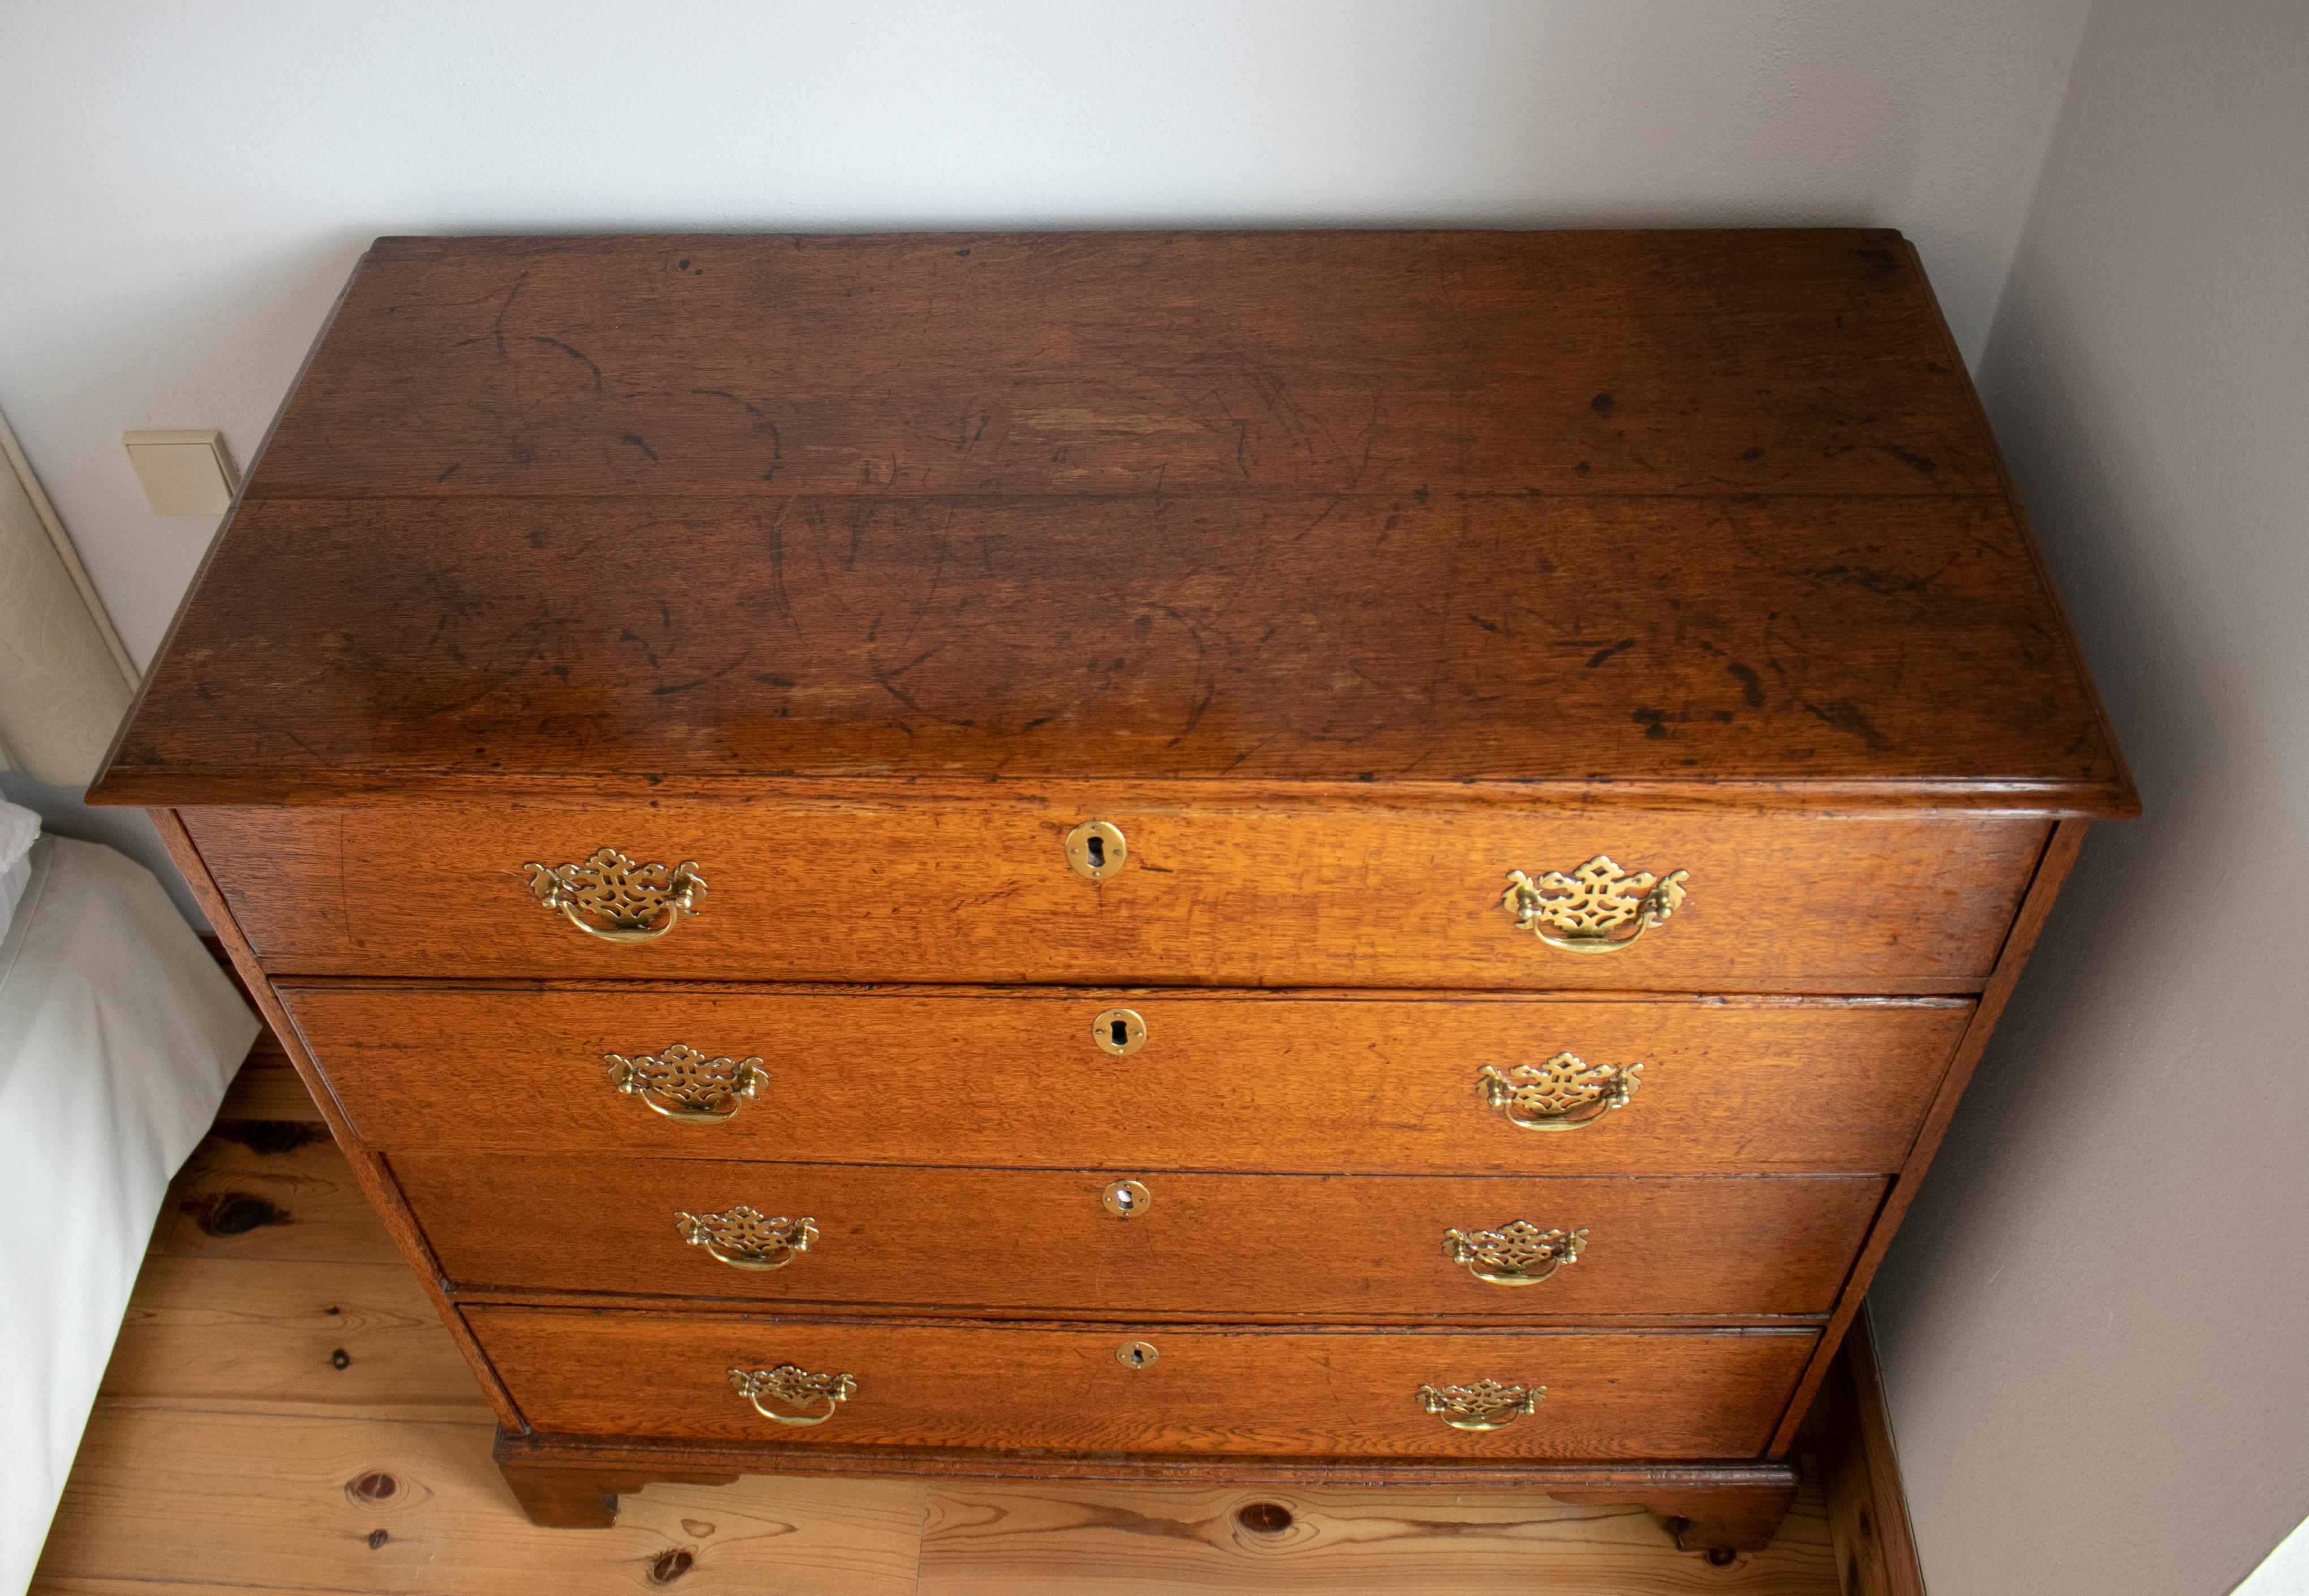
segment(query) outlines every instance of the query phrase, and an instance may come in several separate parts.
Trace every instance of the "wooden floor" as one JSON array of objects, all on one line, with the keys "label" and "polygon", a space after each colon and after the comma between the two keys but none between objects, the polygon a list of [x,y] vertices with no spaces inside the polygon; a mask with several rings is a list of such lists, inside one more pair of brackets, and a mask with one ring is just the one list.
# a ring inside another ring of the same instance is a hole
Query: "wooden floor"
[{"label": "wooden floor", "polygon": [[[540,1531],[527,1524],[489,1462],[492,1422],[462,1360],[362,1199],[294,1076],[275,1053],[253,1057],[213,1134],[181,1174],[153,1243],[31,1592],[119,1596],[215,1591],[420,1592],[455,1596],[664,1590],[824,1596],[1152,1596],[1157,1592],[1587,1593],[1723,1592],[1751,1596],[1837,1596],[1836,1559],[1818,1490],[1808,1485],[1776,1545],[1724,1566],[1675,1549],[1656,1518],[1633,1509],[1558,1506],[1527,1495],[1394,1491],[1381,1493],[1113,1488],[754,1479],[724,1488],[657,1486],[625,1499],[615,1529]],[[1253,1503],[1279,1503],[1290,1521],[1272,1532],[1247,1527],[1238,1511]]]}]

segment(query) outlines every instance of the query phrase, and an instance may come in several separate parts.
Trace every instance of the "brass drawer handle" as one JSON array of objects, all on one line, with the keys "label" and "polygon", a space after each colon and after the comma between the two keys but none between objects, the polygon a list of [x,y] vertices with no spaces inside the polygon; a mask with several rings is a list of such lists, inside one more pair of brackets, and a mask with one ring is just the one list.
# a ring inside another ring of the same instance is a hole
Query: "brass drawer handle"
[{"label": "brass drawer handle", "polygon": [[740,1205],[720,1213],[695,1214],[681,1211],[676,1212],[677,1226],[686,1243],[700,1247],[719,1263],[736,1268],[757,1271],[780,1269],[810,1248],[819,1237],[812,1218],[766,1217],[749,1206]]},{"label": "brass drawer handle", "polygon": [[1476,1281],[1510,1286],[1537,1284],[1549,1279],[1562,1266],[1576,1263],[1590,1235],[1587,1228],[1543,1229],[1520,1218],[1496,1229],[1466,1232],[1454,1229],[1446,1231],[1442,1249],[1452,1263],[1463,1265]]},{"label": "brass drawer handle", "polygon": [[1465,1385],[1421,1385],[1414,1397],[1424,1411],[1440,1417],[1445,1424],[1457,1430],[1480,1432],[1504,1428],[1519,1417],[1532,1413],[1545,1395],[1546,1387],[1504,1384],[1487,1378]]},{"label": "brass drawer handle", "polygon": [[693,860],[670,867],[661,862],[640,864],[613,848],[603,847],[586,861],[549,867],[535,861],[522,866],[533,896],[542,906],[558,910],[574,926],[592,936],[621,945],[650,942],[669,933],[684,916],[698,913],[707,889]]},{"label": "brass drawer handle", "polygon": [[1621,1066],[1589,1065],[1567,1050],[1536,1065],[1523,1065],[1508,1073],[1488,1064],[1478,1070],[1477,1083],[1486,1103],[1518,1127],[1542,1131],[1565,1131],[1584,1128],[1626,1104],[1640,1083],[1641,1062]]},{"label": "brass drawer handle", "polygon": [[710,1057],[678,1042],[656,1054],[628,1057],[613,1053],[603,1055],[611,1084],[622,1094],[636,1097],[654,1112],[685,1123],[718,1123],[727,1120],[769,1083],[769,1076],[759,1057]]},{"label": "brass drawer handle", "polygon": [[[857,1391],[857,1380],[850,1374],[813,1374],[788,1363],[765,1370],[729,1369],[728,1376],[734,1391],[749,1402],[758,1414],[781,1425],[808,1427],[825,1423]],[[762,1405],[765,1394],[792,1408],[806,1410],[821,1400],[827,1405],[824,1414],[782,1413]]]},{"label": "brass drawer handle", "polygon": [[[1535,880],[1519,870],[1511,870],[1500,902],[1514,913],[1517,927],[1529,930],[1546,945],[1574,953],[1611,953],[1631,948],[1646,930],[1666,921],[1685,901],[1688,872],[1678,869],[1658,878],[1647,872],[1626,872],[1607,856],[1599,854],[1570,874],[1552,870]],[[1618,934],[1632,924],[1633,930],[1625,936]]]}]

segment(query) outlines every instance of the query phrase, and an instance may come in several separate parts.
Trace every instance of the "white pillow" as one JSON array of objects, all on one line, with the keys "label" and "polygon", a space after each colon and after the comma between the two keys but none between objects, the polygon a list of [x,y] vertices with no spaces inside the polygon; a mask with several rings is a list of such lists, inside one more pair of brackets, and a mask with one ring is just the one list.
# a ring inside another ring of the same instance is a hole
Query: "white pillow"
[{"label": "white pillow", "polygon": [[39,834],[39,816],[32,811],[0,798],[0,936],[4,936],[15,909],[30,877],[30,850]]}]

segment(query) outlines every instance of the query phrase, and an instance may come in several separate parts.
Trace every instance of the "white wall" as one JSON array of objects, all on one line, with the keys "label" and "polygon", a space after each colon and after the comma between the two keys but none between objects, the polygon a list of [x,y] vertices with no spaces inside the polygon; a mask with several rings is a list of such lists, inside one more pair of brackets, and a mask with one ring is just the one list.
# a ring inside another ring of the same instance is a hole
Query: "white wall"
[{"label": "white wall", "polygon": [[0,398],[134,656],[148,660],[210,537],[206,523],[152,519],[121,454],[122,429],[219,425],[246,462],[354,257],[379,232],[595,229],[1252,224],[1861,224],[1900,226],[1918,241],[1967,354],[1980,348],[2049,133],[2088,0],[1064,0],[1064,4],[576,0],[238,0],[232,5],[0,0]]},{"label": "white wall", "polygon": [[2140,784],[2146,817],[2096,833],[1872,1298],[1912,1513],[1933,1595],[2219,1596],[2309,1510],[2309,7],[2296,0],[2104,0],[2088,37],[2011,282],[1979,370],[1985,399]]}]

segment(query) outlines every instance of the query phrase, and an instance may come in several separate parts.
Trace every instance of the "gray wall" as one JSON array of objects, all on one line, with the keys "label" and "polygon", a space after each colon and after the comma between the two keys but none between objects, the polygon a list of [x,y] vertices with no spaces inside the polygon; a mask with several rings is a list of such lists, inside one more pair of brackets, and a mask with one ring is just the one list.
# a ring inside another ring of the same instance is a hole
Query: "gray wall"
[{"label": "gray wall", "polygon": [[2105,0],[2093,17],[1978,380],[2140,782],[2147,816],[2097,831],[1873,1297],[1894,1424],[1924,1566],[1934,1595],[2215,1596],[2230,1589],[2309,1509],[2309,7],[2296,0]]}]

